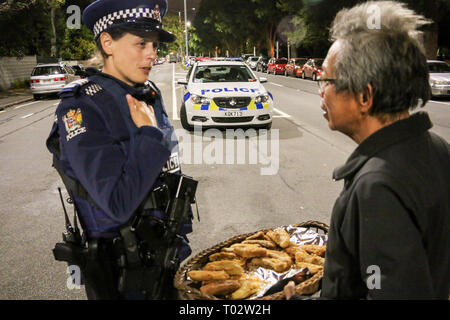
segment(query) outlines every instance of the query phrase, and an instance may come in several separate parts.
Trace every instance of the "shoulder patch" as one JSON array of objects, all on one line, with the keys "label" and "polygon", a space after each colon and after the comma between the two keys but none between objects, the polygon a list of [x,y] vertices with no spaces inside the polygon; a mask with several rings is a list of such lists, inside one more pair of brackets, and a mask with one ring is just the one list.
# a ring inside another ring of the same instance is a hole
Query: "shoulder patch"
[{"label": "shoulder patch", "polygon": [[66,138],[67,140],[68,141],[74,137],[78,135],[86,132],[86,127],[82,126],[83,122],[81,110],[79,107],[77,110],[70,109],[62,118],[63,123],[64,123],[67,134]]}]

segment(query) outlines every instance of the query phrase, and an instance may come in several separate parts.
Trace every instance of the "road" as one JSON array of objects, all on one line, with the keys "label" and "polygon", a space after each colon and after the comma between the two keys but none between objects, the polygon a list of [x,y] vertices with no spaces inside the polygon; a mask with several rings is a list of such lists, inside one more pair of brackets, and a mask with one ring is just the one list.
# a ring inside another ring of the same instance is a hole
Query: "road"
[{"label": "road", "polygon": [[[200,221],[194,220],[194,232],[189,236],[194,255],[232,236],[274,226],[293,224],[309,220],[316,220],[329,223],[332,206],[342,187],[342,182],[333,182],[331,178],[333,168],[343,164],[356,145],[349,139],[338,133],[330,131],[322,115],[316,84],[311,81],[263,74],[257,74],[268,78],[267,88],[274,96],[276,110],[272,131],[247,132],[251,137],[227,136],[225,131],[214,130],[201,133],[189,133],[181,129],[178,113],[183,88],[173,81],[184,77],[185,72],[176,64],[156,65],[150,77],[162,91],[167,111],[179,137],[184,172],[200,181],[197,196]],[[64,225],[64,219],[56,187],[63,186],[57,173],[51,166],[51,158],[45,147],[45,142],[54,119],[54,112],[59,100],[54,97],[43,100],[23,104],[0,111],[0,170],[1,178],[0,191],[2,198],[0,205],[0,299],[86,299],[84,289],[69,289],[66,283],[68,275],[64,264],[54,261],[51,250],[56,242],[60,241]],[[450,102],[443,100],[435,102],[429,102],[425,108],[435,125],[433,130],[450,141]]]}]

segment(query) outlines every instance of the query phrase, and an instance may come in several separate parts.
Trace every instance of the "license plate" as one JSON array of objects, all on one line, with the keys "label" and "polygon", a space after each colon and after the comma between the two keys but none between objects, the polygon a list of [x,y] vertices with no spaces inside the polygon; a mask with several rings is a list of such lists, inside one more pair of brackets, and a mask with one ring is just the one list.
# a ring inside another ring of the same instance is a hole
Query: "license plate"
[{"label": "license plate", "polygon": [[242,111],[227,111],[226,113],[225,111],[225,116],[234,117],[238,117],[242,116],[243,112],[242,114]]}]

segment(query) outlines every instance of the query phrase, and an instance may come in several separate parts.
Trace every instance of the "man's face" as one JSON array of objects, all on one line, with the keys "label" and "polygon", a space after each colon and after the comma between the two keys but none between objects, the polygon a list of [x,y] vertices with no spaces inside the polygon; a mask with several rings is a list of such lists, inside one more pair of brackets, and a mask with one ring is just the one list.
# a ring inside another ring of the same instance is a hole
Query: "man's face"
[{"label": "man's face", "polygon": [[116,41],[112,39],[110,55],[105,66],[104,72],[112,75],[130,85],[133,85],[143,83],[147,80],[154,61],[157,57],[156,51],[157,41],[157,34],[150,34],[144,38],[128,33]]},{"label": "man's face", "polygon": [[[354,95],[346,91],[337,93],[336,94],[334,82],[327,82],[319,93],[322,99],[321,102],[321,107],[324,112],[323,115],[328,122],[329,129],[339,131],[353,138],[362,126],[362,119],[359,105]],[[338,40],[332,45],[322,66],[323,68],[322,79],[335,79],[334,69],[335,65],[336,57],[342,45]]]}]

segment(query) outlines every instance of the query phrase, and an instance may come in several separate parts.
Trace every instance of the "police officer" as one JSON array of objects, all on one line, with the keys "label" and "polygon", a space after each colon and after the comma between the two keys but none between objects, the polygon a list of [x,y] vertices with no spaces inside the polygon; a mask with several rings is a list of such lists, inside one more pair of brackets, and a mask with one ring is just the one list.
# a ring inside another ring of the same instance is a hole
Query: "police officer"
[{"label": "police officer", "polygon": [[[55,121],[46,145],[54,155],[54,163],[61,175],[77,210],[84,233],[84,237],[91,247],[98,246],[96,258],[101,270],[89,278],[89,270],[85,280],[88,299],[143,299],[145,292],[137,290],[117,291],[120,269],[116,264],[118,257],[113,242],[120,235],[119,228],[129,222],[150,191],[161,184],[160,177],[161,172],[180,172],[178,157],[178,143],[164,107],[160,91],[152,82],[147,80],[156,56],[156,50],[159,42],[170,42],[176,40],[174,35],[162,29],[161,19],[167,11],[167,0],[97,0],[83,11],[83,21],[94,34],[98,47],[104,58],[104,66],[101,72],[91,69],[89,78],[73,82],[60,92],[61,101],[56,111]],[[185,221],[179,232],[184,238],[177,251],[180,262],[191,253],[186,234],[192,231],[190,218]],[[155,208],[150,213],[157,219],[164,219],[164,212]],[[103,281],[95,282],[103,276]],[[55,144],[55,137],[59,139]]]}]

